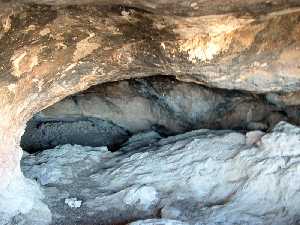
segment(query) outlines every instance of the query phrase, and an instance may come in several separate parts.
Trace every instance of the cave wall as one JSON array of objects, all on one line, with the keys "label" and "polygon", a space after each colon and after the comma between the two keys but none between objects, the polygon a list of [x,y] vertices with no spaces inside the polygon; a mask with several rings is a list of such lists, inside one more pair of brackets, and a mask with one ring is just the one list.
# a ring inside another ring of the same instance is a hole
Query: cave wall
[{"label": "cave wall", "polygon": [[[65,144],[77,144],[85,146],[108,146],[110,150],[114,151],[132,135],[151,130],[159,133],[163,136],[169,136],[199,129],[229,129],[245,131],[252,130],[270,131],[274,125],[283,120],[292,121],[285,109],[267,100],[271,96],[260,95],[247,92],[210,88],[197,84],[178,81],[170,76],[154,76],[151,77],[112,82],[94,86],[82,92],[70,96],[36,114],[28,123],[24,134],[21,140],[21,147],[26,151],[32,153]],[[300,123],[296,119],[292,122]]]},{"label": "cave wall", "polygon": [[[17,194],[23,192],[15,188],[25,183],[19,167],[21,152],[19,144],[27,121],[36,113],[69,95],[76,93],[98,83],[159,74],[164,75],[173,74],[177,79],[221,88],[246,90],[259,93],[300,91],[299,84],[300,10],[298,1],[279,0],[269,1],[256,0],[248,1],[197,1],[193,2],[147,1],[139,0],[123,5],[125,1],[117,1],[122,5],[106,5],[107,1],[80,5],[61,5],[61,0],[52,5],[36,4],[26,1],[1,1],[0,14],[0,157],[1,196],[8,192]],[[14,208],[11,214],[18,212],[22,205],[20,201]],[[24,194],[23,202],[30,202],[32,196]]]}]

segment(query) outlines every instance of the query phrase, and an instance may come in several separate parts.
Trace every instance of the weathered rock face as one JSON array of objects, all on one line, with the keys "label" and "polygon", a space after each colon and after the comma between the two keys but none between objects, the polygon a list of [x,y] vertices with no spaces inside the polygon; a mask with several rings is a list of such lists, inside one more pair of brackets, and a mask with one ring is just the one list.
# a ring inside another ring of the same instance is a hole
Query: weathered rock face
[{"label": "weathered rock face", "polygon": [[[284,9],[288,7],[294,7],[299,6],[299,2],[296,0],[273,0],[269,1],[263,0],[251,0],[247,1],[243,0],[216,0],[212,2],[209,0],[158,0],[115,0],[113,3],[116,5],[125,6],[142,9],[146,11],[150,12],[154,14],[165,15],[190,16],[209,15],[224,14],[234,12],[249,11],[255,13],[265,13],[276,10],[280,10]],[[43,4],[56,5],[74,5],[95,4],[107,6],[112,4],[112,2],[108,0],[38,0],[18,0],[18,2],[27,3]]]},{"label": "weathered rock face", "polygon": [[44,190],[45,202],[49,207],[52,214],[53,224],[117,224],[140,219],[160,217],[166,219],[173,219],[185,222],[189,224],[204,224],[208,225],[219,224],[229,225],[234,224],[296,224],[299,220],[299,206],[300,202],[299,189],[299,142],[300,128],[282,122],[277,125],[271,133],[265,134],[253,131],[245,135],[239,132],[225,131],[199,130],[176,136],[158,140],[157,134],[151,133],[136,136],[128,141],[126,145],[117,152],[111,153],[104,147],[96,148],[66,145],[37,154],[24,157],[22,167],[25,175],[41,184]]},{"label": "weathered rock face", "polygon": [[181,133],[201,128],[246,130],[257,129],[266,130],[273,127],[277,122],[288,118],[282,113],[282,108],[268,104],[263,96],[246,93],[208,88],[194,84],[177,81],[173,78],[156,76],[154,77],[110,83],[93,87],[81,93],[71,96],[39,113],[29,122],[22,140],[21,145],[28,152],[52,148],[61,144],[78,144],[88,146],[117,146],[127,140],[133,134],[145,131],[154,130],[165,136]]},{"label": "weathered rock face", "polygon": [[[20,168],[21,149],[19,145],[27,121],[36,113],[69,95],[86,89],[95,84],[135,77],[143,77],[151,75],[174,75],[177,79],[222,88],[246,90],[256,92],[282,92],[299,91],[299,51],[300,17],[299,2],[295,0],[277,0],[271,1],[255,0],[217,1],[213,4],[209,1],[149,1],[118,1],[119,5],[112,5],[106,1],[90,4],[62,6],[69,1],[58,1],[52,6],[41,4],[28,4],[29,1],[0,1],[0,155],[0,198],[4,200],[8,196],[19,195],[24,197],[15,200],[8,214],[2,206],[0,210],[1,214],[13,215],[22,212],[24,201],[29,206],[39,198],[28,194],[24,194],[23,190],[32,189],[32,185],[23,178]],[[26,207],[26,212],[30,212],[30,207]],[[47,3],[56,1],[44,1]]]}]

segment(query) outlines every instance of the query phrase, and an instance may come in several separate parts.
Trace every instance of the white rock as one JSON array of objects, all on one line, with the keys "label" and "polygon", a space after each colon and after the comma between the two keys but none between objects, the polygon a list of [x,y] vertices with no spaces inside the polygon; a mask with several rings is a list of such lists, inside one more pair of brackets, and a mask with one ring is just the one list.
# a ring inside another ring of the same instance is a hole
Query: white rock
[{"label": "white rock", "polygon": [[251,145],[258,144],[260,141],[263,135],[265,135],[265,132],[264,132],[257,130],[255,131],[251,131],[246,133],[246,143],[247,145]]},{"label": "white rock", "polygon": [[[35,156],[24,157],[23,170],[27,176],[37,179],[44,187],[46,197],[45,201],[53,213],[54,223],[62,223],[66,221],[71,224],[77,222],[96,221],[100,224],[117,223],[145,218],[152,218],[160,214],[163,219],[173,219],[199,225],[240,225],[251,224],[271,225],[296,224],[300,216],[300,128],[282,122],[278,124],[272,132],[265,135],[261,138],[259,145],[248,145],[246,135],[237,132],[201,130],[159,140],[153,145],[130,149],[130,143],[118,152],[113,153],[101,148],[92,148],[76,146],[63,146],[59,148],[45,151]],[[66,196],[78,196],[85,201],[79,209],[88,213],[83,216],[68,214],[61,205]]]},{"label": "white rock", "polygon": [[47,205],[41,201],[44,197],[37,183],[31,180],[16,177],[16,179],[11,181],[9,185],[6,190],[0,192],[0,225],[28,225],[26,224],[35,225],[46,225],[50,224],[52,219],[51,213]]},{"label": "white rock", "polygon": [[158,203],[159,199],[158,194],[154,187],[148,186],[141,186],[143,187],[134,188],[129,190],[125,196],[123,200],[126,204],[131,205],[139,205],[143,210],[147,210],[152,206],[154,206]]},{"label": "white rock", "polygon": [[65,204],[66,204],[71,208],[80,208],[80,207],[82,203],[82,202],[81,200],[77,200],[77,198],[69,198],[65,199]]}]

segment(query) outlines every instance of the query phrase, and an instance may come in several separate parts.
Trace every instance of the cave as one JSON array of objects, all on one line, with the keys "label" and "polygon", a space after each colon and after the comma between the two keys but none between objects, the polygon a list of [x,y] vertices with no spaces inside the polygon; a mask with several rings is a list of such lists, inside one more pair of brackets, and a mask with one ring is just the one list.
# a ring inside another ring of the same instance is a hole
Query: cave
[{"label": "cave", "polygon": [[234,130],[245,132],[253,130],[267,131],[272,129],[279,121],[289,121],[295,124],[298,118],[293,116],[296,109],[291,110],[284,109],[268,100],[265,95],[206,87],[202,85],[178,81],[173,76],[154,76],[149,77],[112,82],[93,86],[85,91],[72,95],[34,115],[28,123],[21,140],[21,149],[31,153],[53,148],[59,145],[68,144],[74,144],[94,147],[107,146],[111,151],[115,151],[133,135],[153,131],[163,137],[172,136],[199,129]]},{"label": "cave", "polygon": [[296,225],[300,223],[300,99],[300,0],[132,0],[0,0],[0,210],[0,225],[242,225]]},{"label": "cave", "polygon": [[[71,95],[37,113],[28,121],[20,143],[24,152],[21,167],[24,175],[42,185],[45,196],[43,202],[50,208],[52,224],[82,224],[86,225],[103,224],[196,224],[200,221],[210,224],[216,221],[220,222],[220,217],[213,218],[211,223],[204,215],[215,207],[230,208],[230,204],[248,208],[249,194],[256,188],[262,188],[254,182],[271,182],[267,189],[276,188],[278,184],[272,183],[272,178],[258,175],[267,172],[270,166],[274,166],[264,142],[276,142],[280,132],[293,140],[289,130],[294,130],[299,123],[297,115],[300,106],[283,106],[278,93],[255,93],[247,91],[221,89],[188,82],[178,81],[174,76],[155,76],[122,80],[95,85],[83,91]],[[238,219],[227,216],[221,218],[222,223],[256,224],[252,217],[248,222],[244,215]],[[243,159],[236,160],[242,149],[246,151],[245,165],[239,165]],[[266,167],[258,166],[251,161],[268,161]],[[195,170],[206,171],[202,174],[189,175]],[[245,196],[246,200],[233,198],[239,194]],[[244,170],[254,170],[248,178]],[[257,155],[253,157],[251,151],[256,147]],[[257,154],[262,148],[267,152],[262,155]],[[251,187],[243,191],[246,182]],[[266,193],[259,195],[258,199],[265,198]],[[216,161],[207,168],[209,160]],[[273,200],[263,203],[270,206]],[[215,213],[219,214],[220,209],[215,209]],[[286,143],[282,139],[278,145]],[[170,173],[174,178],[166,178]],[[275,154],[278,148],[272,147]],[[207,175],[213,173],[213,179]],[[269,221],[262,215],[263,221]],[[219,168],[224,174],[219,175]],[[296,138],[300,133],[298,127]],[[205,202],[199,204],[199,199]],[[208,183],[203,185],[200,181]],[[177,195],[183,195],[180,199]],[[187,190],[192,193],[186,194]],[[273,222],[274,218],[268,219]]]}]

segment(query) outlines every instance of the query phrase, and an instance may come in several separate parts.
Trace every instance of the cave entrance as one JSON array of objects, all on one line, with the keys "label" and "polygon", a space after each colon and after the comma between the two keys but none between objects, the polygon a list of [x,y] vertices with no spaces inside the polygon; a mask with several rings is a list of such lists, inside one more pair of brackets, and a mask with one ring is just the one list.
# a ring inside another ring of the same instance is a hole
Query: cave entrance
[{"label": "cave entrance", "polygon": [[[231,172],[236,170],[238,185],[243,185],[244,174],[241,169],[227,159],[238,153],[240,149],[249,146],[246,140],[249,135],[253,145],[265,134],[259,131],[247,135],[249,130],[268,131],[279,121],[288,119],[289,114],[280,107],[270,103],[264,95],[230,90],[215,89],[196,84],[177,81],[173,76],[153,76],[96,85],[82,92],[72,95],[36,114],[28,123],[21,144],[25,151],[33,154],[25,154],[21,162],[21,167],[25,176],[38,182],[43,188],[45,197],[44,201],[51,211],[53,224],[93,225],[98,224],[124,224],[141,219],[167,217],[181,218],[181,214],[176,216],[176,207],[183,207],[185,211],[189,212],[199,208],[199,202],[190,199],[189,192],[196,197],[200,186],[199,179],[209,179],[210,167],[205,165],[207,157],[206,151],[213,157],[224,152],[226,167]],[[236,190],[233,184],[224,195],[218,196],[217,200],[208,198],[203,208],[225,203]],[[192,178],[191,173],[195,170],[194,159],[205,163],[196,163],[204,172],[203,176],[199,173]],[[214,171],[220,171],[218,162],[212,166]],[[177,199],[177,195],[185,195],[184,200]],[[180,185],[177,192],[172,196],[176,185]],[[226,177],[221,175],[216,180],[223,181]],[[167,201],[167,195],[171,196],[171,203]],[[208,185],[212,184],[216,181],[209,181]]]},{"label": "cave entrance", "polygon": [[27,124],[26,131],[22,138],[21,145],[24,150],[31,153],[53,148],[59,145],[72,144],[95,147],[100,146],[108,146],[108,150],[115,151],[133,135],[142,132],[152,131],[163,137],[202,128],[219,129],[252,130],[267,130],[279,121],[286,119],[286,113],[274,105],[268,103],[263,95],[258,95],[237,91],[223,90],[205,87],[200,85],[177,81],[173,76],[155,76],[144,78],[127,80],[96,85],[87,90],[68,97],[44,110],[36,114]]}]

